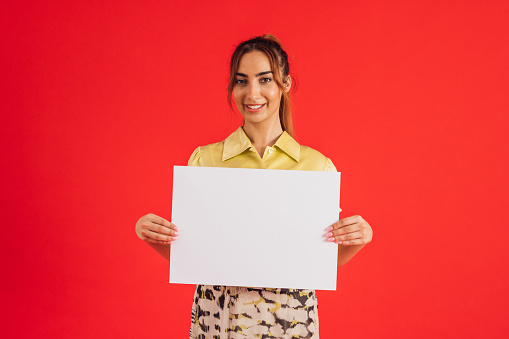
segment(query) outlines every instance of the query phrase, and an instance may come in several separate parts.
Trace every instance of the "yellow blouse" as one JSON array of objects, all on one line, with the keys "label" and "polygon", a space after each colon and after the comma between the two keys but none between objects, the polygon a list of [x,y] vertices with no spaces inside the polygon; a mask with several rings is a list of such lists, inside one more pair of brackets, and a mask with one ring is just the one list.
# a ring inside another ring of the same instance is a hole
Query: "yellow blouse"
[{"label": "yellow blouse", "polygon": [[[206,337],[240,336],[248,338],[260,337],[268,333],[270,337],[283,337],[318,338],[318,319],[316,293],[312,290],[233,287],[221,286],[197,285],[194,298],[190,334],[191,338]],[[267,146],[261,158],[241,126],[223,141],[205,146],[198,147],[190,157],[188,166],[243,168],[299,170],[337,172],[332,161],[314,149],[300,145],[285,131],[271,148]],[[303,274],[307,271],[304,267]]]},{"label": "yellow blouse", "polygon": [[313,171],[337,172],[337,171],[331,160],[312,148],[305,146],[299,145],[287,132],[283,132],[274,145],[266,147],[262,158],[258,153],[245,133],[242,127],[240,127],[221,142],[198,147],[191,156],[188,163],[189,166],[215,167],[242,168],[267,169],[302,170]]}]

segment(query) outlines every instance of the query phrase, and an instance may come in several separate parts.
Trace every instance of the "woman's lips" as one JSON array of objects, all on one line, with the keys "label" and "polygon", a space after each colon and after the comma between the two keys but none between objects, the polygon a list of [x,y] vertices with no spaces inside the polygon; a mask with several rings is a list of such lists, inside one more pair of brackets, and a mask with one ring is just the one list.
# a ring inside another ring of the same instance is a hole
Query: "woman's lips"
[{"label": "woman's lips", "polygon": [[259,104],[255,105],[255,104],[246,105],[246,104],[244,105],[247,111],[252,112],[258,112],[263,109],[264,105],[265,107],[265,102],[264,104]]}]

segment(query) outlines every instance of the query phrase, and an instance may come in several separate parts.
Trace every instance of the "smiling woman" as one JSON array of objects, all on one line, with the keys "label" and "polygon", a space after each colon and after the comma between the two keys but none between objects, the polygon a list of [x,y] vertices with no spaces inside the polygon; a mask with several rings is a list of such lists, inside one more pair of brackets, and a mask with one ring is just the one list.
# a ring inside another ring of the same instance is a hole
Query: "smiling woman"
[{"label": "smiling woman", "polygon": [[[192,166],[270,169],[301,170],[335,172],[335,168],[331,160],[312,148],[300,145],[292,138],[293,132],[289,92],[292,84],[287,55],[279,42],[273,35],[263,35],[243,42],[237,46],[231,58],[228,94],[230,105],[234,101],[244,120],[243,125],[221,142],[199,147],[194,151],[188,163]],[[262,288],[197,285],[195,293],[191,321],[190,338],[318,338],[318,319],[316,295],[314,290],[274,288]],[[361,216],[352,216],[340,220],[329,227],[324,234],[331,246],[338,245],[338,266],[345,264],[366,244],[372,240],[372,228]],[[136,234],[169,260],[169,245],[178,239],[178,227],[165,219],[150,213],[139,219],[136,225]],[[311,236],[322,236],[319,226],[310,228]],[[235,267],[239,275],[250,267]],[[307,274],[308,268],[302,266],[302,274]],[[268,204],[274,197],[267,197]]]},{"label": "smiling woman", "polygon": [[[238,45],[231,58],[230,65],[230,75],[228,87],[228,100],[231,106],[232,100],[232,93],[239,111],[243,112],[242,105],[239,107],[239,101],[237,97],[237,93],[241,94],[245,84],[248,84],[249,78],[245,72],[250,71],[255,72],[251,77],[258,78],[263,83],[270,83],[272,86],[266,88],[276,91],[275,86],[279,89],[278,95],[277,109],[282,129],[293,136],[293,126],[291,116],[291,104],[289,94],[291,83],[290,71],[287,53],[283,49],[278,39],[272,35],[267,34],[262,37],[255,37]],[[256,95],[256,92],[252,92],[251,95]],[[255,90],[258,88],[251,88],[250,89]],[[260,73],[256,73],[257,69]]]},{"label": "smiling woman", "polygon": [[[284,86],[283,90],[279,87],[267,56],[262,52],[258,51],[254,51],[245,54],[239,63],[234,79],[234,86],[232,92],[237,108],[244,118],[244,128],[254,128],[266,130],[272,127],[284,129],[280,122],[285,113],[281,107],[282,93],[286,93],[290,90],[291,84],[290,75],[284,77]],[[286,124],[291,126],[291,117],[289,109],[286,112]],[[260,155],[263,156],[263,148],[254,145]],[[289,102],[288,96],[285,102]],[[279,74],[279,78],[283,77]]]}]

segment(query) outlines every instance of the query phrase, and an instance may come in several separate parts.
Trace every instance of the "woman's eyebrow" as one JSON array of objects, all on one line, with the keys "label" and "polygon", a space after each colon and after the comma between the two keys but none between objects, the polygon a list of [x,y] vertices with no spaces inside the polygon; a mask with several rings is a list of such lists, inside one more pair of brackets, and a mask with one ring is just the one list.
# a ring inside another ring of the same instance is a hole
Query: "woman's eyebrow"
[{"label": "woman's eyebrow", "polygon": [[[261,72],[255,75],[257,77],[267,74],[272,73],[272,71],[264,71],[266,72]],[[245,78],[249,77],[245,74],[241,73],[237,73],[235,74],[242,77],[247,77]]]},{"label": "woman's eyebrow", "polygon": [[255,75],[258,77],[266,74],[272,73],[272,71],[264,71],[266,72],[261,72]]}]

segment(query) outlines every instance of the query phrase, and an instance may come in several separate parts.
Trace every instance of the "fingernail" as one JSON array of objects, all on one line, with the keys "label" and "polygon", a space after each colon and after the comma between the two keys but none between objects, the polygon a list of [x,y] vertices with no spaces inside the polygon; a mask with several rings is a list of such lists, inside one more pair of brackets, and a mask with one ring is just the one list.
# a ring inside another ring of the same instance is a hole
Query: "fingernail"
[{"label": "fingernail", "polygon": [[336,240],[332,237],[331,237],[327,239],[327,241],[332,242],[333,242]]},{"label": "fingernail", "polygon": [[332,236],[333,235],[330,231],[329,233],[327,233],[326,237],[328,237],[328,238]]},{"label": "fingernail", "polygon": [[338,242],[335,243],[337,244],[342,244],[342,241],[338,241]]},{"label": "fingernail", "polygon": [[170,242],[166,242],[166,244],[172,244],[171,240]]},{"label": "fingernail", "polygon": [[175,236],[171,238],[173,239],[171,240],[177,240],[179,238]]},{"label": "fingernail", "polygon": [[327,228],[326,231],[332,231],[333,229],[333,227],[331,226]]}]

